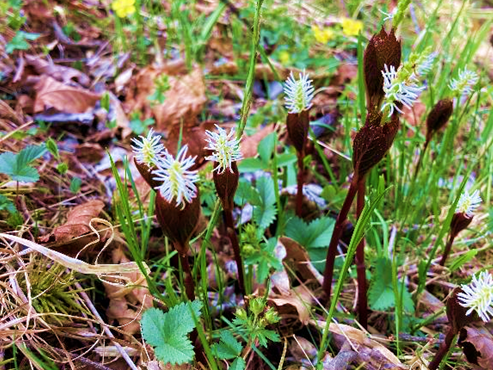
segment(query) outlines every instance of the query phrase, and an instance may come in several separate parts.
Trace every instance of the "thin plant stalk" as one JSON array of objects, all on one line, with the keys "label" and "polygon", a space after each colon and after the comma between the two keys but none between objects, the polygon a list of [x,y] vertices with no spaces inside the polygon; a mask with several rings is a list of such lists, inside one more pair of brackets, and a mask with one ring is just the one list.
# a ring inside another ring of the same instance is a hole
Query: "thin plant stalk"
[{"label": "thin plant stalk", "polygon": [[454,241],[457,234],[451,233],[448,241],[446,245],[441,259],[439,264],[442,266],[444,266],[447,259],[449,255]]},{"label": "thin plant stalk", "polygon": [[354,177],[349,189],[347,195],[340,212],[337,217],[327,253],[326,264],[324,272],[323,289],[325,293],[325,297],[327,300],[330,298],[332,282],[334,271],[335,258],[336,258],[339,241],[342,235],[349,211],[357,192],[358,180]]},{"label": "thin plant stalk", "polygon": [[304,152],[297,152],[298,162],[297,184],[296,205],[296,215],[301,218],[302,216],[303,197],[304,175]]},{"label": "thin plant stalk", "polygon": [[450,328],[447,333],[444,342],[442,342],[437,353],[431,363],[429,364],[428,369],[431,370],[436,370],[440,367],[439,366],[442,361],[446,356],[450,350],[451,347],[455,340],[456,336],[456,335],[452,329],[453,328]]},{"label": "thin plant stalk", "polygon": [[231,209],[224,209],[225,224],[226,224],[228,235],[231,241],[234,252],[234,256],[237,267],[238,275],[238,279],[240,290],[244,296],[246,294],[244,273],[244,269],[238,238],[236,234],[235,229],[234,221],[232,211]]},{"label": "thin plant stalk", "polygon": [[[367,289],[364,248],[365,246],[365,238],[363,237],[357,247],[356,254],[357,275],[358,287],[358,304],[359,322],[366,330],[368,323],[368,312]],[[365,205],[365,197],[366,179],[364,178],[358,182],[357,205],[357,217],[359,220]]]},{"label": "thin plant stalk", "polygon": [[[191,271],[190,265],[188,259],[188,253],[179,253],[180,263],[185,276],[184,277],[184,283],[187,296],[190,301],[195,300],[195,286]],[[184,246],[182,245],[175,245],[175,250],[180,251],[189,250],[189,245]]]},{"label": "thin plant stalk", "polygon": [[430,139],[427,139],[421,152],[419,156],[418,161],[413,178],[413,183],[414,183],[417,177],[422,164],[423,158],[424,157],[429,145],[430,141]]}]

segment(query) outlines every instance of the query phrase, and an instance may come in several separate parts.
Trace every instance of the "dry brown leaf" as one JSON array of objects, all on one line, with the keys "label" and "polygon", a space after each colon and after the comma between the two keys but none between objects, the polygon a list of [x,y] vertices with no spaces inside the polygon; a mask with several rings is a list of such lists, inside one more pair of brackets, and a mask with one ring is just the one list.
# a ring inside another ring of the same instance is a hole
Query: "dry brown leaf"
[{"label": "dry brown leaf", "polygon": [[493,335],[484,327],[478,328],[470,326],[467,326],[460,330],[459,344],[462,348],[467,359],[471,363],[480,366],[481,369],[489,370],[493,369]]},{"label": "dry brown leaf", "polygon": [[280,242],[284,245],[287,254],[284,260],[289,263],[291,259],[295,265],[294,269],[300,273],[304,280],[304,282],[312,281],[318,281],[321,285],[323,278],[316,268],[312,264],[310,260],[309,256],[307,252],[302,246],[292,239],[285,237],[281,237]]},{"label": "dry brown leaf", "polygon": [[61,112],[72,113],[83,113],[90,109],[94,108],[95,104],[100,100],[101,96],[88,90],[67,85],[64,84],[48,76],[44,75],[35,86],[36,94],[34,109],[35,112],[41,112],[47,107],[52,107]]},{"label": "dry brown leaf", "polygon": [[244,137],[240,145],[240,150],[244,158],[247,158],[256,156],[258,152],[257,149],[259,142],[269,134],[274,131],[275,127],[271,124],[266,126],[257,132],[252,136]]},{"label": "dry brown leaf", "polygon": [[40,242],[49,243],[50,247],[68,255],[75,255],[88,244],[96,240],[97,236],[93,235],[82,236],[91,232],[92,230],[89,224],[92,219],[97,217],[104,208],[104,203],[100,200],[91,200],[86,203],[77,206],[68,212],[67,216],[67,220],[65,224],[58,227],[50,234],[40,238]]},{"label": "dry brown leaf", "polygon": [[[110,300],[106,313],[110,320],[117,320],[123,331],[131,335],[140,332],[140,321],[142,312],[146,309],[152,307],[152,299],[147,287],[147,282],[144,275],[139,271],[137,272],[127,273],[122,275],[130,280],[134,285],[128,285],[124,287],[107,282],[103,282],[107,295]],[[121,244],[112,251],[112,263],[117,264],[131,262],[125,255]]]},{"label": "dry brown leaf", "polygon": [[70,82],[72,79],[76,79],[79,84],[83,86],[90,86],[90,80],[88,76],[76,69],[71,67],[56,65],[40,58],[32,55],[25,55],[25,59],[28,65],[33,67],[37,74],[42,75],[46,75],[55,79],[56,80],[66,83]]},{"label": "dry brown leaf", "polygon": [[278,309],[279,314],[285,318],[297,317],[301,323],[306,324],[310,321],[310,309],[313,298],[312,294],[307,287],[302,285],[291,290],[289,295],[271,295],[268,297],[268,301],[274,304]]}]

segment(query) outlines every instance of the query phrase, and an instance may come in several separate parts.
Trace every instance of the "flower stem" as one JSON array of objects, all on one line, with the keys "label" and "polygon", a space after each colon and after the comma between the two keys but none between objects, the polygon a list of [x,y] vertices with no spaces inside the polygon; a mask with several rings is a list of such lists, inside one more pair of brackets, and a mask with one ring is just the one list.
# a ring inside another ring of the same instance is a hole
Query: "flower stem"
[{"label": "flower stem", "polygon": [[457,234],[453,233],[450,233],[449,239],[445,247],[442,258],[439,264],[442,266],[444,266],[447,259],[449,255],[455,238]]},{"label": "flower stem", "polygon": [[303,152],[299,152],[297,153],[298,157],[298,164],[297,183],[296,206],[296,215],[301,218],[302,216],[303,196],[304,174],[304,154]]},{"label": "flower stem", "polygon": [[[358,287],[358,302],[359,322],[366,330],[368,322],[368,312],[367,291],[367,287],[365,263],[365,252],[364,254],[365,240],[363,237],[357,247],[356,254],[357,275]],[[364,178],[358,182],[357,205],[357,219],[360,217],[365,205],[365,197],[366,179]]]},{"label": "flower stem", "polygon": [[[179,252],[180,263],[182,267],[184,274],[184,283],[187,296],[190,301],[195,301],[195,285],[192,276],[190,266],[188,259],[188,254]],[[189,245],[183,246],[184,245],[175,246],[176,251],[189,251]]]},{"label": "flower stem", "polygon": [[431,363],[429,365],[428,369],[431,370],[437,370],[441,362],[446,355],[449,351],[454,340],[456,335],[457,334],[453,332],[452,328],[450,328],[447,333],[444,342],[440,345],[439,349]]},{"label": "flower stem", "polygon": [[329,301],[330,297],[331,289],[334,270],[335,258],[337,254],[337,247],[343,232],[344,225],[352,203],[357,192],[357,179],[354,177],[349,189],[345,200],[336,221],[329,246],[327,253],[325,270],[324,271],[323,289],[325,294],[325,299]]},{"label": "flower stem", "polygon": [[225,224],[226,224],[228,235],[231,241],[233,248],[234,252],[234,256],[237,267],[238,274],[238,278],[240,290],[244,296],[246,294],[244,274],[244,268],[242,260],[240,248],[237,235],[236,234],[235,228],[232,211],[231,209],[224,209]]},{"label": "flower stem", "polygon": [[431,138],[427,138],[425,143],[423,149],[420,154],[413,178],[413,184],[414,184],[422,164],[422,161],[425,154],[429,145]]}]

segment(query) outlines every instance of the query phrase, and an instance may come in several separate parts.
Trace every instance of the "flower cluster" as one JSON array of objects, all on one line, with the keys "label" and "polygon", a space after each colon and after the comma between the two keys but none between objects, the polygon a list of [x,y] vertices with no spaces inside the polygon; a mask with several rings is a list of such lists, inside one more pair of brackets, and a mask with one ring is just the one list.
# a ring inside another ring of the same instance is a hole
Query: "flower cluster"
[{"label": "flower cluster", "polygon": [[474,213],[481,203],[482,201],[478,189],[471,194],[465,189],[459,200],[456,209],[456,213],[463,213],[468,216],[472,217]]},{"label": "flower cluster", "polygon": [[343,33],[347,36],[357,36],[363,28],[363,24],[362,22],[358,20],[354,20],[350,18],[343,18],[341,24]]},{"label": "flower cluster", "polygon": [[159,159],[159,155],[164,151],[164,146],[160,142],[161,136],[157,135],[154,135],[153,129],[151,128],[147,136],[148,137],[140,136],[141,140],[140,142],[138,138],[133,138],[132,141],[135,145],[132,146],[137,162],[151,166],[155,165]]},{"label": "flower cluster", "polygon": [[195,163],[195,157],[186,157],[188,147],[185,145],[179,152],[176,159],[168,152],[160,142],[160,136],[154,134],[152,128],[146,137],[140,135],[140,140],[136,138],[132,139],[133,144],[132,148],[135,155],[136,162],[139,164],[144,164],[151,168],[151,175],[156,175],[151,179],[163,183],[155,189],[160,191],[161,195],[169,202],[176,200],[176,205],[184,207],[187,201],[189,203],[197,196],[197,189],[194,183],[198,180],[197,171],[190,171],[190,169]]},{"label": "flower cluster", "polygon": [[204,149],[212,150],[213,154],[205,159],[219,163],[213,170],[217,170],[219,174],[223,173],[226,170],[232,171],[232,162],[238,161],[242,159],[242,155],[239,148],[240,140],[235,138],[235,131],[233,127],[230,131],[229,134],[217,125],[215,125],[218,132],[205,131],[208,138],[206,140],[208,146]]},{"label": "flower cluster", "polygon": [[312,85],[312,80],[310,80],[308,75],[304,72],[299,74],[299,80],[295,79],[293,74],[291,71],[290,75],[286,81],[284,88],[286,107],[290,113],[299,113],[302,111],[311,107],[311,102],[313,98],[314,94],[314,88]]},{"label": "flower cluster", "polygon": [[152,172],[156,176],[152,179],[163,183],[155,190],[159,190],[164,199],[170,202],[176,199],[176,206],[181,205],[184,209],[186,202],[191,203],[193,199],[197,196],[197,188],[195,184],[199,178],[196,171],[191,171],[190,168],[194,166],[196,157],[187,157],[188,146],[186,145],[181,148],[176,158],[175,158],[166,151],[162,154],[164,154],[156,164],[157,169]]},{"label": "flower cluster", "polygon": [[421,93],[426,88],[423,86],[421,87],[416,84],[417,79],[413,74],[404,78],[399,72],[405,70],[401,68],[396,71],[395,67],[385,65],[382,74],[384,78],[384,84],[383,88],[385,93],[385,101],[381,109],[386,112],[387,108],[389,112],[388,116],[391,117],[395,109],[402,114],[402,111],[397,104],[399,103],[409,108],[411,108]]},{"label": "flower cluster", "polygon": [[459,74],[458,79],[452,79],[449,85],[450,89],[454,92],[460,93],[460,95],[466,95],[472,93],[472,87],[477,83],[478,79],[478,75],[474,72],[467,69],[459,70]]},{"label": "flower cluster", "polygon": [[316,25],[312,25],[311,29],[312,29],[314,36],[316,41],[320,43],[325,44],[334,38],[334,31],[330,28],[321,28]]},{"label": "flower cluster", "polygon": [[476,276],[473,277],[471,283],[467,285],[462,285],[462,292],[458,294],[459,304],[469,309],[466,313],[466,315],[470,315],[472,311],[476,311],[481,319],[485,322],[489,321],[493,315],[493,278],[491,274],[485,271]]},{"label": "flower cluster", "polygon": [[136,10],[135,5],[135,0],[116,0],[112,2],[111,7],[119,18],[123,18],[128,16],[134,14]]}]

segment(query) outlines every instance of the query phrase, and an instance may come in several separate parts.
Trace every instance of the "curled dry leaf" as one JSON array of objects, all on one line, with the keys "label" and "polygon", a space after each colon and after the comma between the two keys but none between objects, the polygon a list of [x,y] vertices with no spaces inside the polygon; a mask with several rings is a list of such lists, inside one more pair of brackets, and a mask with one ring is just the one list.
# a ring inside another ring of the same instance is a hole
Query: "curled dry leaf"
[{"label": "curled dry leaf", "polygon": [[32,55],[25,55],[25,59],[28,65],[32,66],[37,74],[42,75],[46,75],[55,79],[62,82],[67,83],[74,79],[76,79],[79,84],[83,86],[90,86],[90,81],[89,77],[85,74],[74,68],[69,67],[65,66],[56,65],[40,58]]},{"label": "curled dry leaf", "polygon": [[274,304],[278,309],[279,314],[285,318],[297,318],[303,324],[307,324],[310,319],[310,309],[313,299],[313,295],[306,286],[302,285],[291,290],[289,294],[281,295],[271,295],[268,297],[268,301]]},{"label": "curled dry leaf", "polygon": [[280,241],[284,246],[286,250],[287,254],[284,260],[289,264],[291,260],[295,265],[294,270],[299,272],[303,278],[304,282],[313,281],[317,281],[322,285],[323,278],[322,276],[311,263],[310,258],[306,250],[302,246],[292,239],[287,237],[281,237]]},{"label": "curled dry leaf", "polygon": [[[122,274],[133,284],[126,284],[126,286],[111,283],[110,278],[106,278],[103,284],[110,302],[106,312],[107,315],[110,320],[117,320],[123,331],[130,335],[140,332],[140,325],[141,313],[146,309],[152,307],[152,299],[147,287],[147,282],[144,276],[140,271]],[[118,264],[131,262],[123,252],[122,244],[118,244],[120,246],[112,251],[112,263]]]},{"label": "curled dry leaf", "polygon": [[58,227],[50,234],[40,238],[40,242],[49,243],[50,247],[69,255],[75,255],[86,246],[97,239],[97,235],[88,235],[92,230],[89,224],[93,218],[97,218],[104,207],[104,203],[100,200],[91,200],[83,204],[77,206],[68,212],[66,223]]},{"label": "curled dry leaf", "polygon": [[473,364],[478,366],[482,369],[488,370],[493,369],[493,334],[484,327],[479,328],[470,326],[466,326],[460,330],[459,340],[458,342],[462,349],[468,361]]},{"label": "curled dry leaf", "polygon": [[36,85],[35,84],[36,96],[34,106],[34,111],[35,113],[43,111],[46,107],[52,107],[61,112],[74,113],[83,113],[90,109],[94,108],[95,104],[100,100],[101,96],[88,90],[67,85],[64,84],[48,76],[44,75],[40,79]]},{"label": "curled dry leaf", "polygon": [[[396,370],[407,369],[392,352],[375,340],[370,338],[365,332],[347,325],[331,323],[329,327],[329,331],[334,334],[334,340],[340,349],[348,341],[351,347],[358,355],[358,361],[365,364],[364,368],[369,370],[376,369],[391,369]],[[311,320],[310,322],[319,328],[325,328],[325,322]]]}]

